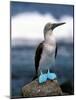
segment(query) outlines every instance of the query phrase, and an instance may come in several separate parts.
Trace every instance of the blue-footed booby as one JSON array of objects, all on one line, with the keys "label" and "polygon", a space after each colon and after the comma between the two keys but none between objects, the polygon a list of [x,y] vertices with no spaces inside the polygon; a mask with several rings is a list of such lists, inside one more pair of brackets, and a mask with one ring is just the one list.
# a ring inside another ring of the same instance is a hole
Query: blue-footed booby
[{"label": "blue-footed booby", "polygon": [[46,70],[51,69],[52,65],[53,67],[55,63],[55,59],[57,54],[57,50],[56,39],[53,33],[54,28],[56,28],[56,27],[64,24],[66,23],[47,23],[44,28],[44,41],[41,42],[38,46],[36,50],[35,57],[35,67],[36,73],[34,78],[33,79],[37,78],[40,73],[41,71],[41,73],[44,72],[44,74]]}]

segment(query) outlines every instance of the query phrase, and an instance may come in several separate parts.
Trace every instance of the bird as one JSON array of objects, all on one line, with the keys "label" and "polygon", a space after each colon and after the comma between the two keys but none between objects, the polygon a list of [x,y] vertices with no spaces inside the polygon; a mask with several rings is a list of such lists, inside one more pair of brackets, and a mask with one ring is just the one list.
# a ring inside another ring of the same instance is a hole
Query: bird
[{"label": "bird", "polygon": [[37,78],[38,76],[39,74],[40,76],[40,72],[42,75],[43,71],[45,74],[46,70],[50,70],[52,66],[56,65],[55,64],[55,60],[57,55],[57,48],[58,50],[56,39],[53,33],[53,30],[57,27],[61,25],[65,24],[65,22],[59,23],[54,23],[48,22],[44,27],[43,34],[44,32],[44,39],[38,46],[35,53],[35,77],[34,75],[33,80]]}]

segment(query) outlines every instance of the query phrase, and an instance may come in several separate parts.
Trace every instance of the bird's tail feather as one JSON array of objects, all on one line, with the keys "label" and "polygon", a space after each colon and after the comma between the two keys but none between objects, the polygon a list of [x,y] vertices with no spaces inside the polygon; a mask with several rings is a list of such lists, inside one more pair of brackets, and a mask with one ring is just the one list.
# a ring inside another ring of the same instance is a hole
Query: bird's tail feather
[{"label": "bird's tail feather", "polygon": [[32,81],[36,79],[38,76],[39,75],[35,75],[32,80]]},{"label": "bird's tail feather", "polygon": [[34,77],[33,77],[32,81],[36,79],[37,77],[38,79],[38,72],[36,72]]}]

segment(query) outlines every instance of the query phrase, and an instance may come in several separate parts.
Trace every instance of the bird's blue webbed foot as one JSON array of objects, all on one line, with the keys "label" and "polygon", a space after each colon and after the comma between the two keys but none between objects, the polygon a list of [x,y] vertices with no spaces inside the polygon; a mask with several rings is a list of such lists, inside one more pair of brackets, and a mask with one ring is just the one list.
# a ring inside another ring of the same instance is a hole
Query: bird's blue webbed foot
[{"label": "bird's blue webbed foot", "polygon": [[56,74],[54,73],[50,73],[49,68],[47,74],[47,79],[52,80],[56,79]]},{"label": "bird's blue webbed foot", "polygon": [[47,74],[43,74],[41,70],[41,73],[39,77],[39,83],[43,83],[47,81]]},{"label": "bird's blue webbed foot", "polygon": [[53,80],[57,78],[55,73],[52,72],[51,74],[48,68],[48,72],[44,74],[43,74],[41,70],[41,73],[38,80],[39,80],[39,83],[43,83],[47,81],[47,78],[49,80]]}]

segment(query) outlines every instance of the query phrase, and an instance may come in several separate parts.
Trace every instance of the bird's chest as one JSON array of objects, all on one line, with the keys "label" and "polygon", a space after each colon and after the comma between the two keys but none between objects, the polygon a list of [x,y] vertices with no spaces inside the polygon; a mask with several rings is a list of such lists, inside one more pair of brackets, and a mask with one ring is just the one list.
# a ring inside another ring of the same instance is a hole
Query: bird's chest
[{"label": "bird's chest", "polygon": [[48,45],[45,44],[43,50],[43,51],[40,62],[39,67],[40,65],[40,69],[45,69],[43,70],[50,68],[51,65],[52,67],[54,63],[55,53],[55,45],[50,45],[46,44]]},{"label": "bird's chest", "polygon": [[52,34],[51,36],[47,36],[47,37],[44,44],[44,53],[45,51],[47,55],[50,55],[55,52],[56,44],[56,40],[54,36]]},{"label": "bird's chest", "polygon": [[44,55],[48,56],[52,56],[55,52],[56,45],[54,44],[44,44],[44,50],[43,51]]},{"label": "bird's chest", "polygon": [[45,44],[44,47],[43,51],[40,62],[41,62],[41,64],[45,63],[43,64],[47,65],[45,64],[46,62],[48,66],[49,61],[51,63],[55,56],[55,45],[51,45],[51,46]]}]

